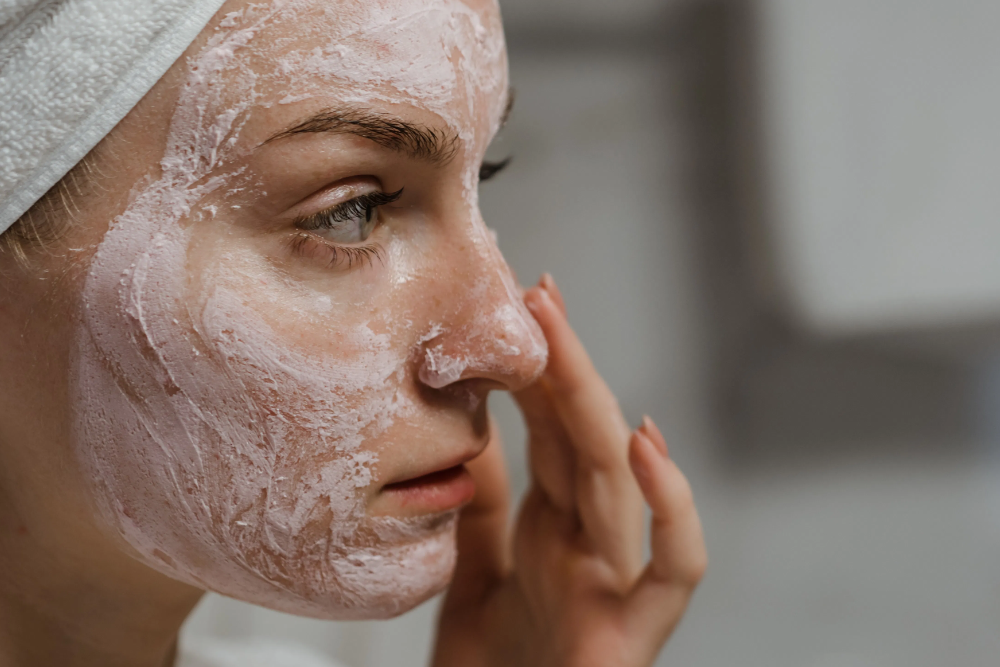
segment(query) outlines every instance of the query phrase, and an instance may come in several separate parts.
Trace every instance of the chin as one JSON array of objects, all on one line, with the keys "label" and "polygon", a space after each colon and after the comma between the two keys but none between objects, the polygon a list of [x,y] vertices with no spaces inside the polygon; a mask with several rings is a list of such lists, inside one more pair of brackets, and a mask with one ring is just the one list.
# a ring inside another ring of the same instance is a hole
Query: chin
[{"label": "chin", "polygon": [[[456,534],[458,511],[411,519],[379,518],[367,521],[360,541],[366,546],[350,545],[329,549],[328,554],[306,554],[281,564],[278,570],[263,571],[254,564],[256,582],[242,578],[239,586],[221,585],[217,582],[201,581],[203,586],[224,595],[286,613],[325,620],[368,620],[393,618],[410,610],[446,589],[452,579],[457,557]],[[248,564],[258,560],[250,557]]]}]

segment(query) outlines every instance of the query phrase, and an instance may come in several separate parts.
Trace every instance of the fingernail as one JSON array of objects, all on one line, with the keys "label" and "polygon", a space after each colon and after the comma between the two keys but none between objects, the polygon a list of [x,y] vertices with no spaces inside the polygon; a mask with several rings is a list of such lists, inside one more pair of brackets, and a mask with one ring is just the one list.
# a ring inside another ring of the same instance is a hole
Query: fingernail
[{"label": "fingernail", "polygon": [[552,297],[554,302],[558,299],[561,300],[561,293],[552,275],[546,272],[542,278],[544,290]]},{"label": "fingernail", "polygon": [[543,290],[536,287],[526,290],[524,297],[524,302],[529,311],[536,314],[542,307],[540,300],[546,298],[547,294]]},{"label": "fingernail", "polygon": [[[655,444],[646,436],[640,431],[636,431],[634,436],[638,450],[630,453],[629,459],[633,473],[642,487],[648,487],[654,476],[653,472],[650,467],[650,461],[658,455],[659,450]],[[644,448],[646,452],[637,451]]]},{"label": "fingernail", "polygon": [[653,421],[648,415],[644,415],[643,420],[642,427],[648,435],[649,440],[655,445],[658,451],[665,457],[669,457],[669,453],[665,439]]},{"label": "fingernail", "polygon": [[[630,452],[629,461],[634,474],[639,480],[641,484],[650,478],[650,472],[641,454],[637,452]],[[638,448],[649,448],[656,449],[654,445],[640,432],[636,431],[634,435]]]},{"label": "fingernail", "polygon": [[652,433],[655,426],[649,416],[644,414],[642,418],[642,422],[640,427],[650,433]]}]

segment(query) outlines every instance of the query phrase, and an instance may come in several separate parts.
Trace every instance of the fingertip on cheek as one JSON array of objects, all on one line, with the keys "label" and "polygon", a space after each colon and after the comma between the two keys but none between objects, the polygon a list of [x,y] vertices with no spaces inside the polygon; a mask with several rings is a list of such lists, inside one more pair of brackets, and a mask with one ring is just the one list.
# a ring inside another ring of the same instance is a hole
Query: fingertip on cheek
[{"label": "fingertip on cheek", "polygon": [[538,287],[532,287],[525,291],[524,298],[525,305],[530,312],[537,317],[542,311],[545,305],[544,301],[546,296],[545,291]]}]

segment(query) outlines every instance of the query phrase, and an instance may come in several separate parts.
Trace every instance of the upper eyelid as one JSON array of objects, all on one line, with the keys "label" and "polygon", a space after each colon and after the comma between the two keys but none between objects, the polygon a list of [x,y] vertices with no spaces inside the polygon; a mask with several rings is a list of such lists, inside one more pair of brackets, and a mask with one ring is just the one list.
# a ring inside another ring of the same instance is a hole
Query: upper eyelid
[{"label": "upper eyelid", "polygon": [[342,210],[360,200],[366,199],[370,200],[375,199],[383,199],[383,201],[377,202],[373,202],[373,207],[376,208],[393,203],[399,199],[403,194],[404,188],[401,188],[395,192],[389,193],[379,190],[361,194],[318,211],[310,214],[297,216],[293,221],[294,225],[300,227],[305,223],[315,221],[319,218],[329,215]]},{"label": "upper eyelid", "polygon": [[288,207],[280,217],[285,222],[290,221],[294,222],[334,208],[362,196],[384,190],[376,177],[366,176],[351,176],[339,179],[334,183],[328,183],[316,188],[309,194],[296,201],[292,206]]},{"label": "upper eyelid", "polygon": [[[386,193],[380,190],[360,194],[316,212],[297,216],[293,220],[294,226],[301,226],[322,216],[329,215],[350,205],[360,199],[381,195],[392,197],[389,201],[382,202],[375,205],[376,207],[390,204],[397,200],[404,190],[402,188],[394,193]],[[509,166],[513,157],[509,156],[499,161],[483,161],[480,166],[479,173],[480,181],[489,180]]]}]

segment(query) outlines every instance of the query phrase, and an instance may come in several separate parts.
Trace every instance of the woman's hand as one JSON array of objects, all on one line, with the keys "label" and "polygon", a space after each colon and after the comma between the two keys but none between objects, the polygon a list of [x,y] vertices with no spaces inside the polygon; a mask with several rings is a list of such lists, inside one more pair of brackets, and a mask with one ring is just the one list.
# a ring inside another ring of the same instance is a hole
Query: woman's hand
[{"label": "woman's hand", "polygon": [[[528,431],[532,484],[518,516],[511,550],[507,535],[508,491],[499,440],[494,429],[491,445],[469,466],[479,485],[475,501],[463,511],[458,530],[459,559],[454,580],[443,606],[434,660],[435,667],[535,666],[558,667],[643,667],[651,664],[679,621],[706,567],[706,554],[699,520],[687,480],[669,457],[662,435],[647,417],[640,428],[631,433],[612,394],[594,368],[584,348],[568,324],[562,299],[551,278],[545,275],[539,285],[527,291],[524,299],[545,333],[550,349],[549,365],[539,381],[515,396],[524,414]],[[642,568],[643,497],[652,510],[651,561]]]}]

